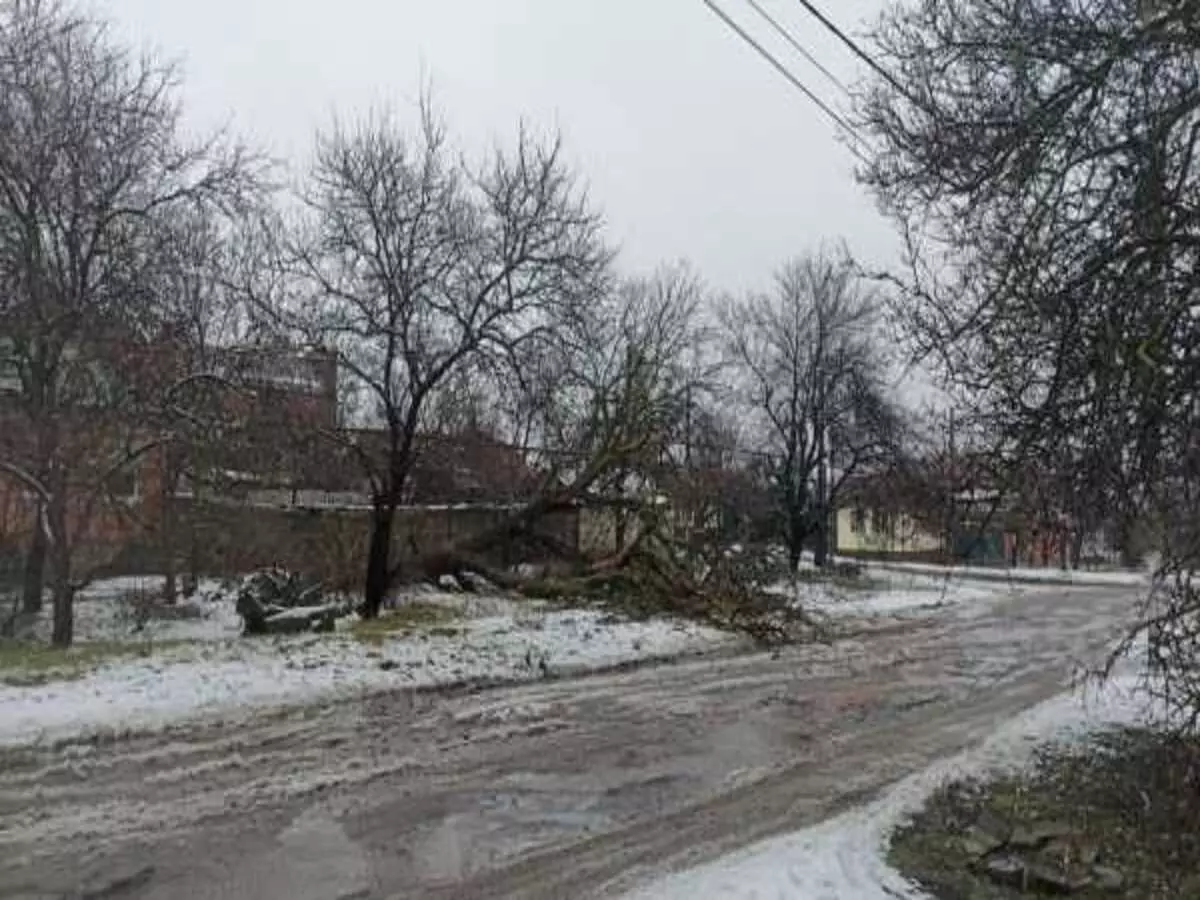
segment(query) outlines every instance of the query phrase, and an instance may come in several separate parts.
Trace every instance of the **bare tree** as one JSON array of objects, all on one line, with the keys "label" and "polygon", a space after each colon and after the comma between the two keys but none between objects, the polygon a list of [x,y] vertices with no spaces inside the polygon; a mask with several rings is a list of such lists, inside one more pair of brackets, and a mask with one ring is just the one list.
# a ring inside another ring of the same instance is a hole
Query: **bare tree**
[{"label": "bare tree", "polygon": [[[175,210],[155,235],[154,267],[145,273],[163,324],[164,354],[155,375],[173,386],[169,403],[156,402],[144,410],[141,424],[163,441],[157,449],[156,495],[147,505],[151,514],[139,523],[156,546],[158,563],[164,577],[163,601],[173,604],[178,596],[182,536],[176,511],[177,497],[184,485],[211,481],[211,471],[229,448],[244,445],[248,434],[275,425],[272,437],[286,448],[294,445],[285,439],[292,436],[278,423],[289,415],[287,404],[273,403],[269,415],[262,415],[263,403],[249,404],[255,390],[246,377],[251,364],[264,360],[250,348],[255,340],[251,323],[246,320],[236,274],[242,266],[262,264],[244,253],[245,222],[257,208],[253,204],[232,218],[211,207]],[[198,573],[191,569],[188,580],[194,583]]]},{"label": "bare tree", "polygon": [[[254,186],[254,166],[245,154],[217,137],[189,144],[180,137],[175,68],[129,53],[113,40],[103,22],[75,12],[54,0],[24,0],[0,5],[0,297],[0,330],[6,362],[18,375],[0,448],[0,473],[37,499],[41,546],[46,554],[54,600],[54,643],[68,645],[73,636],[73,596],[80,580],[71,557],[84,543],[101,507],[116,515],[120,508],[109,503],[119,479],[161,440],[146,421],[147,411],[168,404],[172,379],[163,377],[159,344],[164,324],[161,298],[154,290],[162,234],[177,213],[205,205],[230,206]],[[30,570],[30,593],[40,594],[40,566]]]},{"label": "bare tree", "polygon": [[761,430],[791,567],[794,572],[807,541],[814,539],[817,564],[826,563],[829,513],[844,482],[864,467],[888,458],[899,440],[900,418],[885,389],[887,365],[877,339],[878,309],[873,296],[863,290],[851,261],[815,254],[790,262],[778,272],[774,292],[730,304],[723,316],[729,354],[747,403]]},{"label": "bare tree", "polygon": [[689,545],[710,543],[723,544],[748,539],[772,505],[754,475],[750,463],[759,457],[756,452],[747,450],[733,410],[723,405],[715,392],[701,393],[693,389],[686,396],[681,442],[666,459],[661,477],[667,495],[682,521],[684,542]]},{"label": "bare tree", "polygon": [[[1170,529],[1199,474],[1193,449],[1200,435],[1200,322],[1195,314],[1200,278],[1200,174],[1200,60],[1195,1],[1132,4],[1124,0],[1089,0],[1081,3],[968,0],[928,1],[892,10],[875,35],[876,50],[905,92],[884,81],[874,86],[861,114],[880,151],[863,175],[908,236],[908,272],[894,280],[904,289],[903,313],[918,352],[934,363],[946,380],[971,397],[1011,485],[1025,467],[1057,471],[1063,488],[1084,501],[1075,518],[1111,523],[1127,563],[1139,555],[1138,533],[1155,533],[1171,568],[1187,574],[1200,558],[1200,546],[1187,546],[1191,529]],[[1181,577],[1165,596],[1172,616],[1195,615],[1189,579]]]},{"label": "bare tree", "polygon": [[686,266],[664,267],[649,277],[620,279],[585,304],[566,310],[535,340],[524,345],[504,377],[502,394],[511,399],[498,407],[518,445],[527,449],[528,463],[541,474],[540,484],[512,515],[491,532],[474,537],[460,551],[477,552],[497,542],[527,534],[545,515],[591,502],[609,503],[616,517],[617,548],[629,549],[639,531],[642,512],[655,503],[666,462],[683,441],[687,397],[704,389],[704,372],[692,357],[702,338],[700,309],[704,294],[697,278]]},{"label": "bare tree", "polygon": [[[709,460],[727,458],[697,419],[718,374],[708,348],[703,287],[687,267],[664,267],[648,278],[621,279],[586,305],[576,306],[535,339],[522,344],[502,382],[492,386],[499,401],[491,413],[541,479],[495,526],[460,541],[447,552],[421,556],[413,570],[423,578],[448,572],[484,572],[499,583],[537,594],[543,587],[578,595],[596,594],[642,611],[672,612],[743,630],[765,640],[779,640],[796,623],[813,628],[804,613],[755,588],[711,541],[688,541],[687,515],[721,508],[721,502],[694,496],[694,489],[704,485],[732,495],[739,487],[701,476]],[[552,514],[580,509],[594,511],[612,524],[612,554],[599,559],[583,557],[538,528]],[[548,549],[568,564],[549,585],[490,567],[487,555],[516,543]],[[747,498],[727,496],[731,506]]]},{"label": "bare tree", "polygon": [[306,215],[291,249],[292,273],[299,276],[302,299],[277,307],[277,320],[309,341],[334,350],[342,371],[369,400],[374,419],[382,424],[382,448],[346,445],[370,483],[372,510],[363,613],[375,616],[399,570],[392,547],[395,513],[403,498],[434,395],[461,370],[488,360],[499,364],[539,337],[561,312],[588,302],[605,276],[610,253],[600,239],[600,221],[564,164],[558,141],[543,145],[522,129],[513,151],[497,151],[487,163],[474,169],[456,154],[430,104],[424,102],[416,134],[408,134],[386,113],[349,127],[337,126],[318,137],[315,163],[303,195]]}]

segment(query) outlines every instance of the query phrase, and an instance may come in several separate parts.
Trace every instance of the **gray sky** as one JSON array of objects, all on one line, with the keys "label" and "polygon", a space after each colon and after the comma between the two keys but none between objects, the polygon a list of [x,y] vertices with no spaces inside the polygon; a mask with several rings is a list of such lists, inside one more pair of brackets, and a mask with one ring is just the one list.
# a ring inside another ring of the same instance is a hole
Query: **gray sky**
[{"label": "gray sky", "polygon": [[[92,0],[115,19],[123,36],[184,62],[189,120],[200,126],[229,121],[236,130],[281,157],[303,161],[314,129],[332,119],[389,103],[406,114],[427,78],[465,150],[481,150],[512,133],[521,116],[538,128],[561,128],[570,154],[605,214],[627,269],[648,268],[660,260],[689,259],[716,290],[764,287],[771,272],[785,258],[827,240],[845,239],[858,255],[880,262],[890,257],[894,245],[890,229],[852,178],[853,156],[834,139],[833,127],[817,109],[713,16],[700,0],[348,0],[336,4],[323,0]],[[794,0],[760,0],[845,82],[856,79],[861,65]],[[743,0],[719,0],[827,102],[838,102],[837,89],[777,38]],[[825,0],[817,5],[852,33],[880,11],[881,0]]]}]

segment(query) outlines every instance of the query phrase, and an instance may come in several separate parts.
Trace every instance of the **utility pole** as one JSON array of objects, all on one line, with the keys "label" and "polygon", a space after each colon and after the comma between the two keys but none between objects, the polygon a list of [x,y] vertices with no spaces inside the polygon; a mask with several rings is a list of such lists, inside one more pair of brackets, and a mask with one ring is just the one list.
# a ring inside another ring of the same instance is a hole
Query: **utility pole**
[{"label": "utility pole", "polygon": [[685,523],[685,546],[691,546],[693,528],[693,521],[696,516],[697,503],[695,481],[693,477],[692,459],[692,386],[689,382],[685,388],[685,423],[684,437],[686,490],[684,495],[688,498]]},{"label": "utility pole", "polygon": [[816,443],[817,482],[816,487],[816,543],[814,555],[814,561],[819,568],[825,566],[828,560],[829,550],[829,526],[827,454],[827,426],[825,420],[825,387],[822,380],[817,387],[817,400],[814,411],[813,422],[813,437]]},{"label": "utility pole", "polygon": [[945,544],[945,552],[948,557],[953,556],[955,550],[956,510],[955,488],[957,481],[957,470],[955,428],[955,414],[953,408],[948,411],[947,434],[947,457],[945,467],[946,513],[944,538]]},{"label": "utility pole", "polygon": [[820,423],[818,435],[818,483],[817,487],[819,523],[819,544],[823,552],[822,564],[826,563],[828,556],[836,549],[832,547],[830,522],[831,518],[829,490],[829,469],[831,452],[828,443],[828,429],[823,420]]},{"label": "utility pole", "polygon": [[690,471],[692,459],[692,387],[689,383],[685,389],[685,430],[684,434],[685,454],[685,467]]}]

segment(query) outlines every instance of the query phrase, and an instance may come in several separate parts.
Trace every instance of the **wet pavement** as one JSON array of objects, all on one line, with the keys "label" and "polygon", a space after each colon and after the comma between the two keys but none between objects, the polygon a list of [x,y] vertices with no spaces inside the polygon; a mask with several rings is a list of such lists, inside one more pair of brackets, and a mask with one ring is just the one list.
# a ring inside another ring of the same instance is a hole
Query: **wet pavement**
[{"label": "wet pavement", "polygon": [[618,895],[643,880],[820,820],[871,797],[887,784],[983,738],[997,722],[1060,691],[1080,665],[1094,664],[1135,609],[1135,589],[1030,589],[972,607],[939,609],[937,615],[834,644],[696,660],[627,672],[475,692],[397,693],[261,719],[253,725],[221,726],[4,757],[0,762],[0,897],[100,897],[186,900],[388,898],[556,898]]}]

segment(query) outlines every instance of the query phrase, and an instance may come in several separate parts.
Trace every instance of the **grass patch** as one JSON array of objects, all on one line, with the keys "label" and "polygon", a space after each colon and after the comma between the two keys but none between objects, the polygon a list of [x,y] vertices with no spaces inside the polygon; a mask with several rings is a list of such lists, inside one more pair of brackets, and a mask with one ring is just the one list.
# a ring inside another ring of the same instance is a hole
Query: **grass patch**
[{"label": "grass patch", "polygon": [[[1200,740],[1171,737],[1144,729],[1120,729],[1098,735],[1083,746],[1041,748],[1028,771],[981,780],[958,781],[940,788],[916,816],[892,836],[889,862],[938,900],[997,900],[1066,894],[1081,900],[1200,898]],[[1016,860],[1024,871],[1013,879],[1002,878],[1003,859]],[[1074,884],[1070,890],[1054,890],[1052,881]]]},{"label": "grass patch", "polygon": [[147,658],[166,648],[181,643],[176,641],[130,643],[110,642],[92,642],[80,644],[64,650],[37,643],[20,641],[0,641],[0,684],[19,686],[37,685],[55,681],[78,679],[104,663],[125,659]]},{"label": "grass patch", "polygon": [[383,613],[378,618],[371,620],[361,620],[355,623],[350,630],[351,635],[363,643],[378,647],[391,638],[404,637],[420,632],[436,634],[457,634],[460,630],[450,626],[460,618],[460,612],[438,604],[418,602],[410,602]]}]

